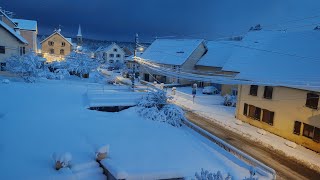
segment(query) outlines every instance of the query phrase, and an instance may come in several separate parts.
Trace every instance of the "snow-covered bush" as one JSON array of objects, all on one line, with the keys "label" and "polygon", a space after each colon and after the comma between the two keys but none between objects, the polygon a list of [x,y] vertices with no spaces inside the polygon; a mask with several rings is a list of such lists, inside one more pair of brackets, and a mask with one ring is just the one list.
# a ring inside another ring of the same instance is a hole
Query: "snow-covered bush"
[{"label": "snow-covered bush", "polygon": [[2,82],[4,84],[9,84],[10,82],[11,81],[7,79],[3,79]]},{"label": "snow-covered bush", "polygon": [[71,165],[72,156],[71,153],[67,152],[65,153],[60,155],[55,153],[53,153],[52,158],[54,159],[55,163],[55,169],[58,170],[62,168],[70,167]]},{"label": "snow-covered bush", "polygon": [[237,102],[237,97],[236,96],[227,94],[227,95],[224,96],[224,105],[226,106],[230,106],[235,107]]},{"label": "snow-covered bush", "polygon": [[195,174],[195,178],[197,178],[194,180],[230,180],[233,178],[228,174],[226,178],[224,178],[220,171],[217,171],[217,173],[212,173],[206,170],[201,169],[200,175],[197,171]]},{"label": "snow-covered bush", "polygon": [[165,92],[160,90],[155,92],[150,92],[145,96],[141,99],[138,105],[138,113],[143,117],[150,120],[162,122],[165,122],[175,127],[180,127],[182,124],[182,120],[185,118],[183,110],[177,106],[172,104],[167,104],[167,97]]},{"label": "snow-covered bush", "polygon": [[44,74],[42,73],[47,71],[43,66],[43,59],[35,54],[33,53],[29,53],[22,56],[12,56],[7,59],[6,60],[6,70],[13,73],[18,75],[24,78],[26,81],[33,82],[36,77],[42,77],[40,76]]},{"label": "snow-covered bush", "polygon": [[155,107],[159,109],[161,109],[166,103],[167,105],[167,97],[165,92],[161,90],[157,90],[159,91],[148,92],[147,95],[142,98],[138,105],[140,107],[144,107],[148,108]]},{"label": "snow-covered bush", "polygon": [[259,180],[257,179],[259,178],[255,177],[256,173],[256,169],[253,167],[251,167],[249,171],[250,173],[250,177],[246,178],[246,177],[242,180]]}]

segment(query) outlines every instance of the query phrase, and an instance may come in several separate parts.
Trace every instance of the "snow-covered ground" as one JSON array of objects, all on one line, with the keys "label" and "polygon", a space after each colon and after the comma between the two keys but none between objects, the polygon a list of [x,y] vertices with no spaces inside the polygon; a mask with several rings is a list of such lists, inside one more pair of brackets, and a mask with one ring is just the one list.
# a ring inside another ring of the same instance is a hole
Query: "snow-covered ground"
[{"label": "snow-covered ground", "polygon": [[[0,179],[24,179],[28,180],[61,179],[105,179],[101,169],[95,161],[95,152],[98,148],[107,144],[110,145],[110,157],[102,162],[116,175],[132,179],[168,178],[177,175],[189,178],[193,177],[195,172],[199,172],[203,168],[213,172],[221,171],[225,177],[228,172],[236,179],[241,179],[249,176],[249,166],[186,127],[176,128],[167,124],[143,119],[136,114],[135,107],[116,113],[101,112],[87,110],[86,89],[94,84],[83,81],[71,81],[65,80],[57,81],[42,80],[36,83],[12,82],[7,84],[1,83],[0,88],[1,95],[0,106]],[[58,171],[54,170],[53,153],[59,154],[68,152],[72,154],[71,168]]]},{"label": "snow-covered ground", "polygon": [[[194,103],[192,102],[191,87],[180,87],[182,88],[177,88],[177,92],[175,96],[173,101],[177,104],[196,113],[224,126],[229,129],[253,140],[280,151],[284,153],[288,156],[296,159],[311,167],[316,170],[320,171],[320,154],[305,148],[299,145],[296,146],[296,148],[292,148],[285,144],[288,140],[267,132],[262,134],[260,129],[250,125],[246,123],[240,123],[235,117],[235,107],[227,107],[222,105],[223,101],[223,97],[219,95],[205,95],[201,93],[203,89],[198,88],[196,97]],[[168,93],[171,94],[171,89],[168,89]]]}]

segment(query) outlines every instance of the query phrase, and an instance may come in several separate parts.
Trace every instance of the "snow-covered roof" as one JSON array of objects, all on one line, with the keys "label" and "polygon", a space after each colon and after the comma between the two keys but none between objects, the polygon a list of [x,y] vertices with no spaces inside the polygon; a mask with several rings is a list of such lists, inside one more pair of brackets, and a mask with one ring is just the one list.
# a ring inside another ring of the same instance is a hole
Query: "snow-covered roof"
[{"label": "snow-covered roof", "polygon": [[143,53],[142,58],[148,61],[152,61],[158,63],[163,64],[182,65],[199,46],[204,41],[201,39],[157,39],[146,49],[147,50]]},{"label": "snow-covered roof", "polygon": [[101,46],[94,52],[99,52],[103,51],[104,52],[108,51],[113,48],[116,47],[125,54],[124,50],[114,42],[113,43],[106,47],[102,46]]},{"label": "snow-covered roof", "polygon": [[206,66],[215,67],[223,67],[223,66],[227,61],[229,59],[236,44],[240,44],[241,41],[208,41],[206,44],[208,50],[206,54],[198,61],[196,65]]},{"label": "snow-covered roof", "polygon": [[0,17],[2,15],[6,17],[11,23],[15,25],[15,24],[9,16],[0,9]]},{"label": "snow-covered roof", "polygon": [[21,30],[26,30],[37,31],[37,21],[32,20],[18,19],[12,19],[14,23],[16,23],[18,28],[23,29]]},{"label": "snow-covered roof", "polygon": [[56,31],[55,32],[40,42],[41,44],[45,41],[52,37],[53,35],[57,34],[67,41],[69,43],[70,43],[71,46],[73,46],[71,39],[72,38],[65,38],[60,32]]},{"label": "snow-covered roof", "polygon": [[25,44],[28,44],[27,40],[24,39],[21,35],[16,32],[15,31],[15,30],[10,27],[2,21],[0,21],[0,26],[1,26],[16,38],[20,41]]},{"label": "snow-covered roof", "polygon": [[[249,32],[243,40],[241,45],[237,45],[228,62],[224,65],[223,70],[228,71],[235,71],[240,72],[235,78],[271,83],[272,84],[307,89],[313,85],[320,84],[320,73],[319,69],[320,65],[320,48],[319,44],[320,36],[320,31],[310,30],[308,31],[284,32],[273,32],[261,31]],[[313,90],[317,90],[317,88],[312,88]]]}]

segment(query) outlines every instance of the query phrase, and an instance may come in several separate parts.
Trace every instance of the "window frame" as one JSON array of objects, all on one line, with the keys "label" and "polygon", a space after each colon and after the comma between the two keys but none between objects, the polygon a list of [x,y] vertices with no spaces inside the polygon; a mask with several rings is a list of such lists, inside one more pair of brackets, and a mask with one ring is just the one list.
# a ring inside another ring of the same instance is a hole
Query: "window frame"
[{"label": "window frame", "polygon": [[266,99],[272,99],[273,93],[273,87],[271,86],[265,86],[264,89],[264,93],[263,97]]},{"label": "window frame", "polygon": [[[310,138],[308,139],[313,139],[314,135],[314,131],[315,127],[308,124],[302,123],[304,124],[303,129],[303,133],[301,134],[305,137]],[[307,129],[308,133],[305,133]]]},{"label": "window frame", "polygon": [[[293,130],[293,134],[300,135],[301,133],[301,128],[302,122],[299,121],[295,121],[294,124]],[[298,130],[298,131],[295,130],[299,129]]]},{"label": "window frame", "polygon": [[[249,113],[248,113],[250,118],[252,118],[252,119],[260,121],[261,119],[261,108],[251,105],[249,105]],[[251,109],[253,109],[253,112],[251,112]]]},{"label": "window frame", "polygon": [[258,90],[259,86],[257,85],[250,85],[249,95],[253,96],[257,96],[258,94]]},{"label": "window frame", "polygon": [[63,41],[61,44],[61,47],[65,47],[66,45],[65,41],[64,43]]},{"label": "window frame", "polygon": [[64,49],[60,49],[60,55],[65,55],[65,50]]},{"label": "window frame", "polygon": [[[266,109],[262,109],[262,116],[261,121],[270,125],[273,126],[274,120],[274,114],[276,114],[272,111],[270,111]],[[266,116],[266,114],[269,114],[269,116]]]},{"label": "window frame", "polygon": [[319,105],[319,95],[315,93],[311,92],[308,92],[307,95],[305,106],[309,108],[317,110]]},{"label": "window frame", "polygon": [[48,41],[48,45],[50,46],[54,46],[54,42],[52,41]]},{"label": "window frame", "polygon": [[6,54],[6,50],[5,46],[0,46],[0,54]]}]

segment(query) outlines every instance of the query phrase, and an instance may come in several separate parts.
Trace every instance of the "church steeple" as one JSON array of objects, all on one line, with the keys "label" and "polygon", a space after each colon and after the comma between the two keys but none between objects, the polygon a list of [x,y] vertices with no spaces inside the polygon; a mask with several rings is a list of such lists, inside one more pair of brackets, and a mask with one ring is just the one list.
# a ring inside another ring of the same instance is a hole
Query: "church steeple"
[{"label": "church steeple", "polygon": [[81,46],[83,42],[82,39],[81,26],[79,25],[77,37],[77,45],[80,46]]}]

